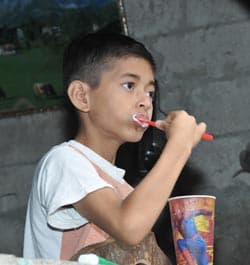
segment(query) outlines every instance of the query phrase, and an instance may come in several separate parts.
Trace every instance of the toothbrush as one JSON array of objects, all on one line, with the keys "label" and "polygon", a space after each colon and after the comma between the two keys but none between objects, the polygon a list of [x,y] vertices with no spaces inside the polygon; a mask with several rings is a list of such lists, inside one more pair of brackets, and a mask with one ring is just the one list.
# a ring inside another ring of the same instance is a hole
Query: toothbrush
[{"label": "toothbrush", "polygon": [[[133,115],[133,120],[140,124],[143,128],[146,128],[148,124],[149,125],[155,127],[156,127],[156,122],[152,121],[142,117],[138,117],[138,115]],[[205,140],[209,141],[214,139],[213,135],[212,135],[208,133],[203,133],[202,135],[202,139]]]}]

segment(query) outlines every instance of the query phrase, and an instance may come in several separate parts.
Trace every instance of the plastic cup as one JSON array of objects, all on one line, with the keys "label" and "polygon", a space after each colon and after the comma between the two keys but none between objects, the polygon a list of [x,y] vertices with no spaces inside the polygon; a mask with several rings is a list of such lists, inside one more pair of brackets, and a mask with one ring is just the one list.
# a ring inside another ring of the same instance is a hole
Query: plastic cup
[{"label": "plastic cup", "polygon": [[214,239],[215,198],[214,196],[204,195],[190,195],[188,196],[181,196],[169,198],[169,205],[174,243],[177,265],[213,265]]}]

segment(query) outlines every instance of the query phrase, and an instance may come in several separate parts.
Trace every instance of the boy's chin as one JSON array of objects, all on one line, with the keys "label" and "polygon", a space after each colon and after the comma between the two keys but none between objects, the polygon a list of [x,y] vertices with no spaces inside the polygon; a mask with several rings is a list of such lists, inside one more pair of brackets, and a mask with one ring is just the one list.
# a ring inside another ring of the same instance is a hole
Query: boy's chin
[{"label": "boy's chin", "polygon": [[131,138],[127,140],[127,142],[136,143],[140,141],[141,141],[142,137],[143,137],[143,133],[140,135],[134,135],[131,137],[129,137]]},{"label": "boy's chin", "polygon": [[146,130],[145,129],[137,128],[136,130],[128,131],[126,134],[125,133],[123,138],[124,142],[136,143],[140,141],[141,141]]}]

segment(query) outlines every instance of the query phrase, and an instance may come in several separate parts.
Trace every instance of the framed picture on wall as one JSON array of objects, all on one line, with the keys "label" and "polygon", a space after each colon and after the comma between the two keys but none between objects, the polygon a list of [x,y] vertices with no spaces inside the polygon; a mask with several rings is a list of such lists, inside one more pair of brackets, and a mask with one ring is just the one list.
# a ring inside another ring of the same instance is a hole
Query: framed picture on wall
[{"label": "framed picture on wall", "polygon": [[82,32],[86,33],[100,30],[114,32],[124,32],[124,23],[122,23],[122,1],[112,0],[6,0],[0,2],[0,117],[8,115],[14,115],[37,111],[43,111],[48,109],[57,108],[63,105],[62,68],[62,56],[65,45],[76,35]]}]

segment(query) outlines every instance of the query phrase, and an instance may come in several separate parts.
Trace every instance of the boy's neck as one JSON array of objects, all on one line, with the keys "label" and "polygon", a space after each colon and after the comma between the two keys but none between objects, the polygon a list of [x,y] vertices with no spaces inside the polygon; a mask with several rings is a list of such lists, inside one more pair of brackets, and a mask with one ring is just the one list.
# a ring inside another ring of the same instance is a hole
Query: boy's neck
[{"label": "boy's neck", "polygon": [[112,147],[112,144],[109,143],[106,145],[103,140],[99,143],[95,140],[96,141],[89,140],[89,139],[78,134],[75,138],[76,141],[86,146],[108,161],[113,164],[115,163],[117,151],[119,147],[115,146]]}]

